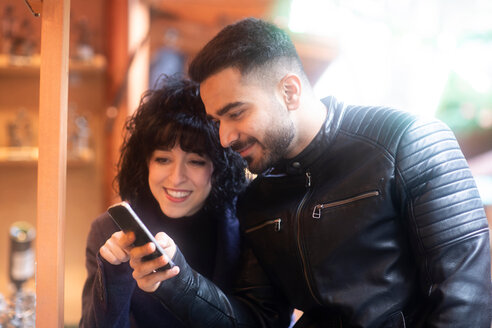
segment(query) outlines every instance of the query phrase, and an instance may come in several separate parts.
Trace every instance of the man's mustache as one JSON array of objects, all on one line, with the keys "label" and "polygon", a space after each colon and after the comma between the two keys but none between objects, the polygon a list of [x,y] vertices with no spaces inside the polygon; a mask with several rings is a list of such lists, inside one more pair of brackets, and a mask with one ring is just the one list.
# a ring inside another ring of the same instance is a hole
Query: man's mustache
[{"label": "man's mustache", "polygon": [[236,140],[231,143],[231,149],[237,152],[238,152],[247,147],[258,141],[255,138],[251,137],[246,140],[242,141],[240,140]]},{"label": "man's mustache", "polygon": [[239,152],[239,151],[247,146],[248,142],[244,142],[237,140],[236,140],[230,146],[233,151]]}]

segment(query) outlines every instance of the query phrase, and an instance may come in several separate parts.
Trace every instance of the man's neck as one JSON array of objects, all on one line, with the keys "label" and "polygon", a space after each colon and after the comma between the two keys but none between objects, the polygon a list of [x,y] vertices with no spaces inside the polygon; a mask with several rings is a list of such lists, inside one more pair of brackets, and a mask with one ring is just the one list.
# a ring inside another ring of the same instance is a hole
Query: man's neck
[{"label": "man's neck", "polygon": [[327,110],[325,105],[321,101],[317,99],[303,108],[305,109],[300,112],[297,127],[297,136],[295,146],[287,154],[286,158],[293,158],[304,150],[312,141],[318,133],[325,121],[327,114]]}]

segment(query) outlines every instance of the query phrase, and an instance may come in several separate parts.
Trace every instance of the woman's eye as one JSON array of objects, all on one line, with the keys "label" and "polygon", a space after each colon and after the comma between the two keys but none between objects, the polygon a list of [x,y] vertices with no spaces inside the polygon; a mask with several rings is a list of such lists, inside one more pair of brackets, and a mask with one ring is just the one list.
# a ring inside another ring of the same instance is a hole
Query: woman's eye
[{"label": "woman's eye", "polygon": [[200,166],[204,166],[206,165],[206,161],[204,160],[192,160],[189,162],[193,165]]},{"label": "woman's eye", "polygon": [[164,157],[157,157],[155,158],[155,162],[156,162],[160,164],[164,164],[169,162],[169,159]]}]

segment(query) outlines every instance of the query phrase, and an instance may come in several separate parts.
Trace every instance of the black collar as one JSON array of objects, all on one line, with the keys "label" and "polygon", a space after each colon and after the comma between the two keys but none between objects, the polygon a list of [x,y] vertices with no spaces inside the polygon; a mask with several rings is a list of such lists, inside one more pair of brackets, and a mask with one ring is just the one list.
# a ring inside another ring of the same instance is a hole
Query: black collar
[{"label": "black collar", "polygon": [[341,115],[341,109],[343,109],[343,104],[339,103],[335,98],[330,96],[321,100],[323,101],[327,110],[326,118],[322,126],[314,138],[307,147],[302,150],[299,154],[292,158],[286,159],[282,159],[271,168],[264,172],[263,175],[268,175],[287,174],[292,175],[303,174],[310,169],[309,168],[324,152],[331,143],[335,136]]}]

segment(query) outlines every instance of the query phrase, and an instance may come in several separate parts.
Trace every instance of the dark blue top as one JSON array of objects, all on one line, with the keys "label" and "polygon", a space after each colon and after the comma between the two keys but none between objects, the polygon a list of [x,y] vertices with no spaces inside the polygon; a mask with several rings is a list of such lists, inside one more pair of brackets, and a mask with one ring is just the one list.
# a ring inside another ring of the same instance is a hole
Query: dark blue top
[{"label": "dark blue top", "polygon": [[[79,327],[184,327],[162,305],[154,296],[139,289],[132,275],[132,270],[128,263],[117,265],[112,265],[103,259],[99,254],[99,249],[113,233],[119,230],[107,213],[103,213],[92,223],[87,243],[86,254],[86,265],[88,276],[84,286],[82,316]],[[164,231],[173,239],[192,267],[206,277],[226,290],[230,288],[237,267],[239,254],[239,235],[238,222],[235,216],[235,211],[231,208],[227,208],[219,214],[214,214],[202,210],[193,216],[177,219],[171,219],[162,214],[156,202],[152,202],[134,208],[138,215],[154,235],[158,232]]]}]

